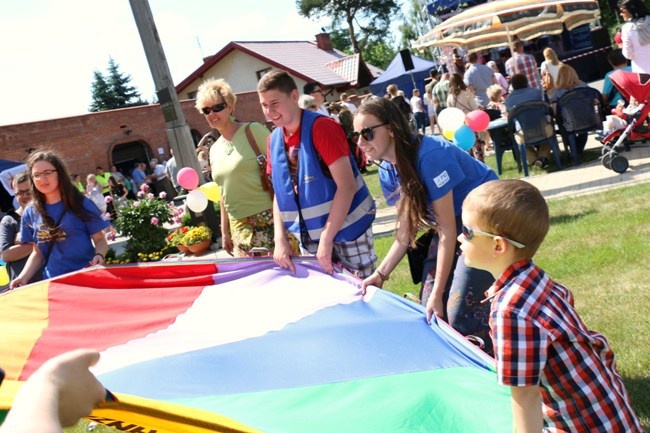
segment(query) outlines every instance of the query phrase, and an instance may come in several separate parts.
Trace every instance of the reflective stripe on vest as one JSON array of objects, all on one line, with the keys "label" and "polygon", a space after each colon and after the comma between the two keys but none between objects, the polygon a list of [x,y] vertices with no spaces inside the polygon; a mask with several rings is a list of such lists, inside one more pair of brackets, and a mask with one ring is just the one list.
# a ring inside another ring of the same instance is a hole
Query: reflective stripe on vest
[{"label": "reflective stripe on vest", "polygon": [[[337,184],[323,173],[318,156],[313,145],[312,134],[313,123],[320,115],[307,110],[302,114],[298,171],[298,186],[299,200],[306,230],[312,240],[318,241],[328,218]],[[276,198],[286,229],[290,232],[300,234],[300,221],[298,208],[290,176],[282,128],[277,128],[271,136],[271,146],[273,181]],[[350,154],[349,158],[357,186],[348,214],[341,228],[333,239],[338,242],[355,240],[369,228],[375,216],[374,202]]]}]

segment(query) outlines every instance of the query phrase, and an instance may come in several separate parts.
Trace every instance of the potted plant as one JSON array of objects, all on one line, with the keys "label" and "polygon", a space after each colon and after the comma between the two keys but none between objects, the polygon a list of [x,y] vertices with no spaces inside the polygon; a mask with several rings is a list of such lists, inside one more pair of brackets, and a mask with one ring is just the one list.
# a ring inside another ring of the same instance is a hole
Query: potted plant
[{"label": "potted plant", "polygon": [[185,253],[189,251],[186,245],[182,244],[185,234],[192,228],[187,226],[183,226],[170,232],[167,236],[167,244],[171,247],[175,247],[181,252]]},{"label": "potted plant", "polygon": [[206,226],[197,226],[199,227],[190,228],[185,234],[182,239],[182,244],[188,247],[191,253],[195,253],[203,251],[209,248],[211,241],[212,235],[212,231]]},{"label": "potted plant", "polygon": [[166,237],[169,230],[163,225],[171,222],[173,217],[173,204],[168,204],[161,193],[161,197],[156,197],[152,194],[144,192],[149,188],[144,184],[138,199],[129,201],[127,205],[121,209],[120,214],[116,222],[117,227],[127,238],[127,249],[133,253],[134,258],[140,253],[147,254],[159,252],[166,247]]}]

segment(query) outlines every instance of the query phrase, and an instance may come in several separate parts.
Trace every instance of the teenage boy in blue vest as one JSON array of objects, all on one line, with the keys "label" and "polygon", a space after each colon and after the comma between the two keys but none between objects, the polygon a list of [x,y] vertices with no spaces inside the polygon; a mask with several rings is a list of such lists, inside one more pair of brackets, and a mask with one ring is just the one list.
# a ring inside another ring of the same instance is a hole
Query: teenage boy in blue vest
[{"label": "teenage boy in blue vest", "polygon": [[265,116],[277,127],[269,138],[267,173],[271,175],[275,192],[274,205],[275,248],[274,259],[281,268],[296,272],[291,259],[292,250],[287,237],[287,230],[299,239],[302,253],[316,254],[319,263],[328,274],[333,272],[333,257],[342,261],[349,267],[356,270],[362,279],[374,273],[376,263],[372,225],[375,215],[375,205],[367,187],[352,158],[344,131],[337,122],[330,118],[307,110],[303,110],[298,106],[299,93],[295,82],[286,71],[274,70],[264,75],[258,84],[257,90]]}]

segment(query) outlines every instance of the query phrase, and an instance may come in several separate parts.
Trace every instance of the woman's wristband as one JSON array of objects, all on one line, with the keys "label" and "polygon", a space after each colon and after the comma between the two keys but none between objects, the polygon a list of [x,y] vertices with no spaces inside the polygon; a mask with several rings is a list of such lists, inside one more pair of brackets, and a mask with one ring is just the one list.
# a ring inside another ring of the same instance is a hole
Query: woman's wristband
[{"label": "woman's wristband", "polygon": [[383,282],[388,281],[390,278],[390,276],[382,273],[382,272],[377,269],[376,271],[375,271]]},{"label": "woman's wristband", "polygon": [[94,256],[99,256],[103,259],[101,260],[105,260],[105,259],[104,255],[98,252],[96,252]]}]

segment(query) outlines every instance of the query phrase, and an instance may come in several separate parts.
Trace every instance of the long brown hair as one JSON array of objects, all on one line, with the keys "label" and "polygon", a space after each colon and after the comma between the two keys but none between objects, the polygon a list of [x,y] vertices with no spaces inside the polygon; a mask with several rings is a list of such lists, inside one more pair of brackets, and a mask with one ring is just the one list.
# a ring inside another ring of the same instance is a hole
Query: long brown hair
[{"label": "long brown hair", "polygon": [[417,160],[422,137],[418,135],[412,135],[406,119],[397,106],[389,100],[384,98],[372,97],[363,102],[356,113],[373,115],[382,123],[386,123],[388,128],[392,131],[395,144],[396,168],[400,178],[400,198],[398,204],[398,215],[408,215],[410,243],[414,244],[418,229],[421,225],[434,226],[430,220],[430,207],[427,201],[426,188],[418,176],[417,167]]},{"label": "long brown hair", "polygon": [[29,156],[27,163],[30,182],[34,206],[42,217],[46,227],[54,229],[56,224],[45,208],[46,201],[45,196],[35,187],[34,182],[31,176],[33,167],[36,162],[45,161],[53,165],[58,176],[58,185],[65,211],[69,211],[84,221],[91,219],[91,215],[85,210],[83,205],[84,197],[72,182],[71,178],[65,165],[58,155],[50,151],[37,151]]}]

